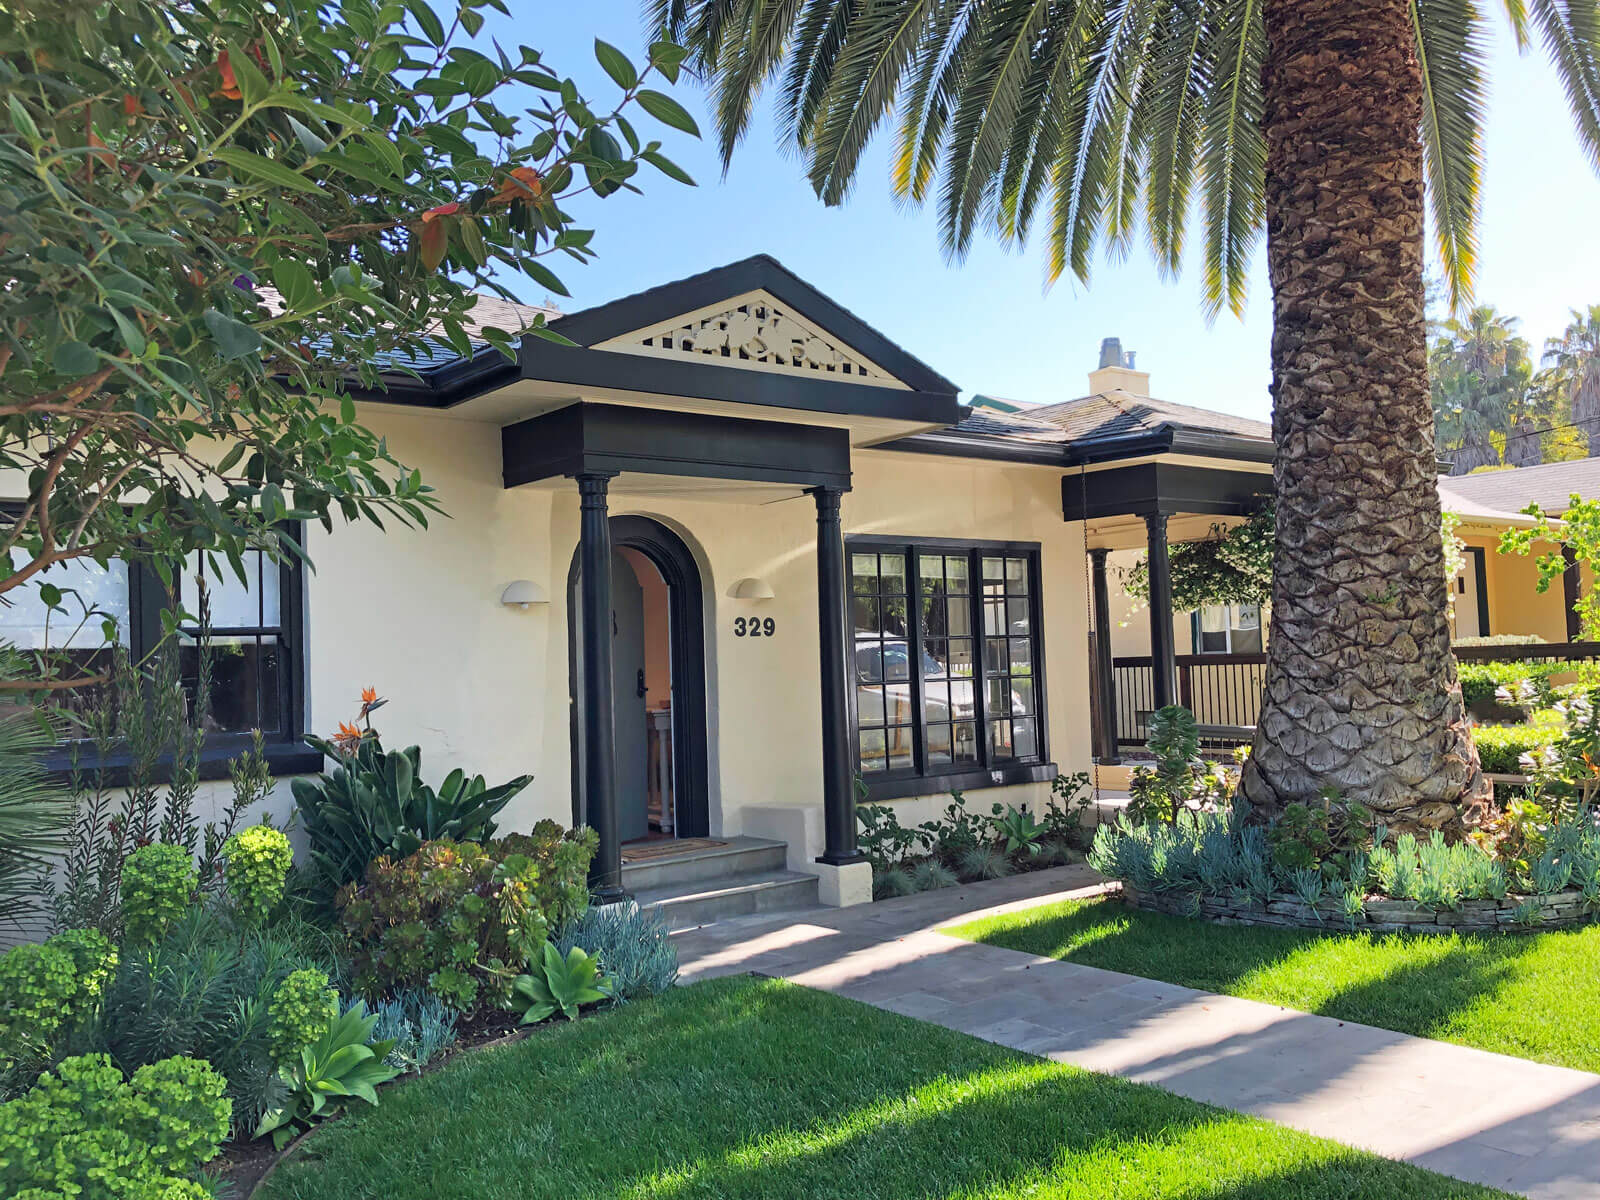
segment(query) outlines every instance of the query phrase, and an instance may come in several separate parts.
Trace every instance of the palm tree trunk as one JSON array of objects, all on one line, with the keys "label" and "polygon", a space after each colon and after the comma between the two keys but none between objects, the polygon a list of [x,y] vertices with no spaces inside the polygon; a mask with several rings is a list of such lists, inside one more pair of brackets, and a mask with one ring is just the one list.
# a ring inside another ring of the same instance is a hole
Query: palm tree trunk
[{"label": "palm tree trunk", "polygon": [[1265,125],[1269,150],[1267,190],[1268,257],[1274,301],[1273,370],[1277,540],[1265,697],[1241,791],[1267,816],[1293,801],[1312,801],[1327,789],[1372,808],[1397,831],[1439,828],[1455,833],[1480,818],[1486,787],[1468,728],[1449,637],[1424,319],[1424,186],[1420,128],[1422,83],[1407,0],[1266,0]]}]

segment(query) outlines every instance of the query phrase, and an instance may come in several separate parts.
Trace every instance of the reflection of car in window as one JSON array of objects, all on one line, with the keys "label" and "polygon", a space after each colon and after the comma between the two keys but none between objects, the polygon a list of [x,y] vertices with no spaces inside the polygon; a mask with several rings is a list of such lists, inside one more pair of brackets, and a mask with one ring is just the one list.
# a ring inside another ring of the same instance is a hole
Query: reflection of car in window
[{"label": "reflection of car in window", "polygon": [[[857,636],[856,673],[858,689],[858,709],[871,713],[870,724],[880,723],[877,713],[881,703],[885,715],[882,722],[891,725],[911,723],[913,716],[909,663],[909,647],[904,640],[879,640],[875,635]],[[954,674],[924,649],[921,656],[924,679],[950,679],[950,711],[941,699],[930,696],[926,703],[926,716],[929,723],[969,720],[976,715],[974,684],[970,675]],[[1028,710],[1023,700],[1012,690],[1011,701],[1013,715],[1025,715]]]}]

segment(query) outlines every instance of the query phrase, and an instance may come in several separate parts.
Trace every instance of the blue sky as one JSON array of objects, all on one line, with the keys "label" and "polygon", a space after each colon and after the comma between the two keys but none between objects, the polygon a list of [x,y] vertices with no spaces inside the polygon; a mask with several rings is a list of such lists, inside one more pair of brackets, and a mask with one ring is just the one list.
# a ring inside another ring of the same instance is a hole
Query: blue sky
[{"label": "blue sky", "polygon": [[[1006,251],[981,238],[964,264],[944,262],[932,210],[900,210],[890,197],[885,142],[873,147],[847,205],[830,210],[813,197],[797,159],[776,149],[769,108],[765,105],[725,179],[710,145],[661,128],[665,149],[700,185],[690,190],[647,169],[640,176],[646,193],[573,206],[583,222],[595,226],[598,258],[588,265],[554,264],[573,295],[558,302],[569,312],[759,252],[767,252],[967,390],[1045,403],[1082,395],[1102,337],[1116,334],[1152,375],[1152,392],[1160,397],[1266,419],[1268,412],[1270,302],[1262,253],[1258,253],[1248,312],[1242,321],[1225,314],[1209,325],[1201,311],[1197,262],[1175,283],[1163,283],[1142,246],[1123,263],[1100,261],[1088,287],[1068,278],[1044,292],[1040,250]],[[1558,82],[1538,50],[1519,58],[1497,15],[1477,298],[1523,319],[1521,331],[1537,348],[1564,326],[1569,308],[1600,301],[1600,183],[1578,150]],[[593,61],[592,40],[600,35],[639,60],[644,43],[638,2],[592,0],[578,5],[537,4],[538,20],[496,31],[503,42],[536,44],[552,68],[575,79],[596,103],[612,100],[616,90]],[[674,92],[708,129],[704,97],[687,81]],[[527,300],[540,300],[524,277],[511,283]]]}]

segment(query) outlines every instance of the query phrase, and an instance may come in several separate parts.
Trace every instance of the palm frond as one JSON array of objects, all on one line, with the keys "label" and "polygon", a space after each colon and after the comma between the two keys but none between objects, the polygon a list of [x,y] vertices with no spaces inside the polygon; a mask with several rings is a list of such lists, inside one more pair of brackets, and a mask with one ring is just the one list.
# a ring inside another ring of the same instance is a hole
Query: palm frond
[{"label": "palm frond", "polygon": [[902,101],[891,185],[897,198],[921,205],[932,182],[954,104],[959,93],[961,77],[978,32],[978,24],[972,17],[972,7],[964,0],[945,0],[928,26],[917,52],[918,65]]},{"label": "palm frond", "polygon": [[1235,0],[1220,7],[1221,20],[1214,46],[1201,148],[1202,199],[1205,234],[1202,292],[1207,317],[1214,317],[1224,306],[1242,316],[1248,289],[1248,266],[1259,240],[1265,213],[1266,142],[1262,129],[1263,105],[1261,71],[1267,49],[1260,0]]},{"label": "palm frond", "polygon": [[854,0],[808,0],[799,18],[788,70],[785,75],[779,108],[780,128],[785,138],[802,148],[809,144],[831,82],[834,68],[858,9]]},{"label": "palm frond", "polygon": [[1600,170],[1600,5],[1594,0],[1530,0],[1532,23],[1538,28],[1565,90],[1575,119],[1580,142],[1592,165]]},{"label": "palm frond", "polygon": [[827,205],[841,203],[852,181],[862,152],[897,95],[903,73],[935,9],[935,0],[901,0],[879,5],[862,18],[834,68],[814,137],[809,144],[809,175],[814,189]]},{"label": "palm frond", "polygon": [[57,741],[48,719],[33,709],[18,709],[0,717],[0,921],[17,924],[36,914],[49,866],[67,849],[74,813],[71,798],[44,768],[40,755]]},{"label": "palm frond", "polygon": [[727,28],[721,33],[717,69],[718,84],[715,94],[715,115],[719,149],[725,170],[736,146],[746,132],[755,103],[769,80],[779,68],[791,27],[802,0],[747,0],[738,14],[738,28]]},{"label": "palm frond", "polygon": [[1151,83],[1145,98],[1150,135],[1146,217],[1152,249],[1162,276],[1171,279],[1180,271],[1186,226],[1197,163],[1197,149],[1204,126],[1203,115],[1210,63],[1205,51],[1211,16],[1199,2],[1174,4],[1163,18],[1164,32],[1156,41]]},{"label": "palm frond", "polygon": [[1418,45],[1423,87],[1423,144],[1436,239],[1449,290],[1452,312],[1463,312],[1472,294],[1477,251],[1476,236],[1483,155],[1481,132],[1487,103],[1483,67],[1486,54],[1483,31],[1474,0],[1411,0],[1411,14]]}]

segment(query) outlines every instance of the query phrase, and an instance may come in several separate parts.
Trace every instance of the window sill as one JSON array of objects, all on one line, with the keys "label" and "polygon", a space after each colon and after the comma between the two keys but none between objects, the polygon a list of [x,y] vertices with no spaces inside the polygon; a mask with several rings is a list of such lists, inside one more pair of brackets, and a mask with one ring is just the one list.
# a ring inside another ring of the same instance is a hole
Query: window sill
[{"label": "window sill", "polygon": [[956,790],[967,791],[1026,783],[1053,781],[1059,773],[1055,763],[1019,763],[988,769],[971,770],[942,774],[889,779],[867,784],[867,802],[873,802],[945,793]]},{"label": "window sill", "polygon": [[[269,771],[274,777],[313,774],[324,769],[324,757],[303,741],[267,742],[263,748]],[[126,750],[114,751],[103,758],[91,744],[79,750],[77,767],[86,780],[101,772],[104,787],[122,787],[128,784],[131,756]],[[230,778],[230,763],[250,749],[250,739],[227,736],[208,740],[200,753],[199,778],[206,781]],[[73,765],[71,750],[59,748],[45,756],[44,764],[58,783],[69,783]],[[153,782],[164,783],[170,781],[171,755],[163,755],[156,764]]]}]

